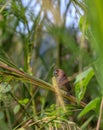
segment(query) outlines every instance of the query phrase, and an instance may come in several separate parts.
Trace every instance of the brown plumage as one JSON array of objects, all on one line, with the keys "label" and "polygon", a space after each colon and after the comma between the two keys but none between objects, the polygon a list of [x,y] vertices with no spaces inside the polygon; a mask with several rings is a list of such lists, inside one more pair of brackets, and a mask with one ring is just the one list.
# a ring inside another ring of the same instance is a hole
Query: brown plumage
[{"label": "brown plumage", "polygon": [[70,92],[71,88],[71,86],[69,82],[68,78],[65,73],[62,69],[56,69],[55,71],[54,69],[54,74],[55,76],[59,87],[64,90],[68,92]]}]

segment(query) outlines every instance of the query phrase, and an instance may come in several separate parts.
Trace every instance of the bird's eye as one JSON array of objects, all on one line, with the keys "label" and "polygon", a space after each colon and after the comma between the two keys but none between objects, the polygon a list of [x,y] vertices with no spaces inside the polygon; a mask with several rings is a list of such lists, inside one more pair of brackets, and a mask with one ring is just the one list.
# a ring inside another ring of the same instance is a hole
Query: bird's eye
[{"label": "bird's eye", "polygon": [[63,77],[66,77],[66,74],[64,72]]},{"label": "bird's eye", "polygon": [[54,70],[53,74],[54,76],[58,76],[58,70]]}]

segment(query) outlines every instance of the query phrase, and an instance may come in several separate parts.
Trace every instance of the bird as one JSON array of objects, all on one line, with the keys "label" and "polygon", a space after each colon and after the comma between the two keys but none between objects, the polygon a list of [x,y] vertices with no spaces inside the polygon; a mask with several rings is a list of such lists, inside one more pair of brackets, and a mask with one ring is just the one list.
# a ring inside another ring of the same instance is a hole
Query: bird
[{"label": "bird", "polygon": [[71,89],[71,86],[67,76],[63,70],[61,69],[55,69],[53,75],[54,73],[54,75],[56,78],[57,83],[60,89],[64,90],[65,91],[70,93]]}]

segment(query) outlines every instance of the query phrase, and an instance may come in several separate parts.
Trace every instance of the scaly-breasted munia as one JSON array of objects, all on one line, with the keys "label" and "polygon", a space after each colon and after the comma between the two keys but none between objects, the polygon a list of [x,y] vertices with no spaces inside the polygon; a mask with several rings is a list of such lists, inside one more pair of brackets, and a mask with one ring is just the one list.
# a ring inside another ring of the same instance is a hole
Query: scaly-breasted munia
[{"label": "scaly-breasted munia", "polygon": [[64,89],[62,90],[69,92],[71,91],[71,86],[69,82],[68,78],[65,73],[62,69],[55,69],[54,72],[54,76],[56,77],[57,83],[60,89]]}]

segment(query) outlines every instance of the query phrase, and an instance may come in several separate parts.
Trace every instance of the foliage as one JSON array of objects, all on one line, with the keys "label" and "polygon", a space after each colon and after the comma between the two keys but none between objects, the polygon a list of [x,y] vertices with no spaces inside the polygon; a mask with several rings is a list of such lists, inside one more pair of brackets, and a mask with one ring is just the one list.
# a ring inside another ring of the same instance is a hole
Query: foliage
[{"label": "foliage", "polygon": [[[102,114],[103,100],[102,95],[103,97],[103,74],[102,70],[103,66],[102,54],[103,46],[102,42],[103,40],[102,33],[103,35],[103,25],[102,14],[103,10],[102,8],[103,4],[102,0],[78,0],[69,0],[65,1],[53,0],[49,1],[47,0],[43,1],[37,0],[33,1],[29,0],[28,1],[22,0],[0,0],[0,70],[0,129],[11,130],[27,130],[37,130],[46,129],[44,130],[53,129],[58,129],[92,130],[96,128],[96,130],[102,130],[103,128],[102,124],[103,120]],[[62,68],[67,74],[72,86],[72,90],[71,94],[64,92],[58,88],[55,77],[53,77],[53,72],[55,68]],[[72,22],[68,22],[70,18]]]}]

